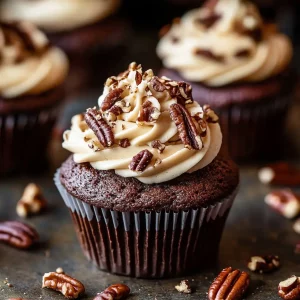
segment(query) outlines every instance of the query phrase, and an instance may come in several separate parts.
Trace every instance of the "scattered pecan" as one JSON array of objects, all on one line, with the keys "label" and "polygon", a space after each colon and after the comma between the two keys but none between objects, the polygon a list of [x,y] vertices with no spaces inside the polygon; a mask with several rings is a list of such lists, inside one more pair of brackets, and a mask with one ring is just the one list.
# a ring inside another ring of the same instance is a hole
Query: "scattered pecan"
[{"label": "scattered pecan", "polygon": [[205,121],[209,123],[217,123],[219,120],[218,116],[215,113],[211,108],[209,105],[204,105],[203,107],[204,117]]},{"label": "scattered pecan", "polygon": [[136,85],[138,86],[142,81],[142,74],[140,72],[136,71],[135,77]]},{"label": "scattered pecan", "polygon": [[114,143],[114,135],[112,129],[102,117],[100,112],[95,109],[93,109],[89,108],[86,113],[84,117],[87,124],[92,130],[95,134],[101,144],[105,147],[109,147],[113,145]]},{"label": "scattered pecan", "polygon": [[126,139],[121,139],[119,142],[120,147],[125,148],[129,147],[131,144],[128,138],[124,138]]},{"label": "scattered pecan", "polygon": [[171,97],[177,99],[177,102],[183,105],[189,104],[193,103],[192,90],[192,89],[191,85],[185,82],[181,81],[182,82],[171,81],[167,81],[166,84],[167,89]]},{"label": "scattered pecan", "polygon": [[108,121],[115,121],[117,118],[117,116],[121,115],[123,112],[121,107],[117,105],[113,105],[108,111],[107,118]]},{"label": "scattered pecan", "polygon": [[260,169],[258,173],[259,180],[263,183],[266,184],[276,185],[295,186],[299,186],[300,184],[300,170],[292,165],[286,162],[276,162],[278,163],[271,164],[267,166]]},{"label": "scattered pecan", "polygon": [[196,127],[191,116],[187,110],[181,104],[175,103],[170,106],[170,115],[172,120],[175,124],[177,127],[179,135],[180,138],[185,147],[189,149],[201,150],[203,146],[200,135],[197,131]]},{"label": "scattered pecan", "polygon": [[300,299],[300,278],[294,275],[289,278],[279,283],[278,289],[278,293],[281,298],[283,299],[292,300],[296,300]]},{"label": "scattered pecan", "polygon": [[158,140],[154,140],[156,141],[152,141],[151,146],[153,148],[158,149],[159,153],[163,153],[164,149],[165,151],[166,146]]},{"label": "scattered pecan", "polygon": [[271,272],[279,268],[280,264],[280,261],[278,256],[270,255],[266,255],[268,256],[253,256],[248,264],[248,268],[252,271],[254,272],[265,273]]},{"label": "scattered pecan", "polygon": [[153,155],[148,149],[140,151],[136,156],[134,156],[129,166],[129,169],[133,171],[139,172],[143,172],[147,167],[150,163],[153,157]]},{"label": "scattered pecan", "polygon": [[25,224],[17,221],[8,221],[6,222],[0,222],[0,241],[8,244],[14,247],[21,249],[26,249],[30,248],[33,244],[37,242],[39,238],[38,234],[35,229],[34,229],[28,225]]},{"label": "scattered pecan", "polygon": [[249,275],[245,272],[239,270],[235,270],[230,267],[227,268],[222,270],[222,271],[214,281],[209,289],[208,296],[209,300],[236,300],[241,299],[248,287],[250,282]]},{"label": "scattered pecan", "polygon": [[280,190],[274,191],[266,195],[265,199],[265,203],[285,217],[289,219],[291,219],[299,215],[300,211],[300,201],[299,197],[294,194],[291,190],[287,189],[282,189],[284,190]]},{"label": "scattered pecan", "polygon": [[205,16],[199,18],[195,20],[198,23],[206,27],[206,29],[208,29],[212,27],[215,23],[221,19],[221,15],[214,12],[210,13]]},{"label": "scattered pecan", "polygon": [[176,285],[175,288],[178,292],[188,294],[190,294],[192,291],[188,280],[182,280],[179,285]]},{"label": "scattered pecan", "polygon": [[194,54],[198,56],[202,56],[211,60],[213,60],[217,62],[222,63],[225,61],[225,57],[223,55],[219,55],[215,54],[211,51],[210,50],[197,48],[196,50],[195,48]]},{"label": "scattered pecan", "polygon": [[32,183],[28,185],[27,185],[20,200],[19,201],[16,208],[17,214],[21,217],[26,217],[31,214],[37,214],[43,210],[47,205],[47,203],[42,193],[42,192],[41,188],[37,185],[33,183]]},{"label": "scattered pecan", "polygon": [[115,284],[110,286],[102,292],[98,294],[97,295],[94,299],[95,300],[118,300],[125,299],[130,293],[130,289],[127,285],[121,284]]},{"label": "scattered pecan", "polygon": [[121,96],[124,91],[124,90],[120,88],[116,88],[116,89],[111,90],[107,95],[103,101],[100,108],[101,108],[102,111],[105,111],[111,108],[117,101],[121,100]]},{"label": "scattered pecan", "polygon": [[63,273],[51,272],[44,274],[43,279],[42,287],[44,288],[48,288],[59,292],[63,294],[66,298],[71,299],[75,299],[84,294],[85,290],[84,285],[79,281]]},{"label": "scattered pecan", "polygon": [[298,218],[295,222],[293,226],[294,231],[299,234],[300,234],[300,218]]},{"label": "scattered pecan", "polygon": [[154,91],[158,92],[162,92],[166,90],[166,88],[165,84],[161,82],[159,78],[156,76],[154,76],[151,80],[149,84],[150,86],[151,87],[152,87]]},{"label": "scattered pecan", "polygon": [[161,113],[160,112],[156,107],[153,107],[151,101],[148,100],[144,102],[140,110],[140,112],[137,120],[139,121],[137,122],[152,122],[156,121],[159,117]]},{"label": "scattered pecan", "polygon": [[233,55],[238,58],[242,58],[249,57],[251,53],[249,49],[243,49],[239,50]]}]

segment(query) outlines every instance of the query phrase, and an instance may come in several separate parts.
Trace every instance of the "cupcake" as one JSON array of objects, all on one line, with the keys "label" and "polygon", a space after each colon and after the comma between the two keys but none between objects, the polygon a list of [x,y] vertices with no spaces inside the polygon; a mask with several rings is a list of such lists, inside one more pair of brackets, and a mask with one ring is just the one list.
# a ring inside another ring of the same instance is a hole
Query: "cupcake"
[{"label": "cupcake", "polygon": [[189,12],[163,31],[164,35],[158,44],[157,52],[164,66],[159,74],[178,80],[185,80],[192,84],[194,93],[194,99],[201,104],[207,103],[218,113],[224,136],[224,142],[228,145],[230,153],[235,159],[240,160],[277,157],[282,147],[284,137],[285,121],[295,82],[290,66],[292,55],[292,46],[288,38],[277,31],[275,26],[264,24],[256,7],[248,1],[234,0],[230,1],[220,0],[218,1],[209,1],[201,8]]},{"label": "cupcake", "polygon": [[189,272],[201,270],[216,263],[219,243],[225,222],[235,197],[239,179],[238,170],[235,164],[220,152],[222,137],[217,115],[206,105],[203,109],[198,103],[193,101],[191,86],[185,83],[159,78],[150,70],[143,72],[141,66],[132,63],[127,71],[118,76],[108,78],[98,102],[99,107],[89,108],[85,114],[73,116],[71,129],[64,133],[63,147],[73,153],[62,165],[55,176],[55,182],[72,216],[78,237],[86,257],[103,270],[123,275],[147,278],[158,278],[176,276]]},{"label": "cupcake", "polygon": [[0,24],[0,59],[0,122],[1,126],[0,143],[0,175],[16,171],[21,172],[31,171],[45,167],[46,150],[56,118],[59,105],[64,96],[63,83],[66,77],[68,69],[68,61],[64,53],[57,48],[50,45],[45,35],[29,22],[1,23]]}]

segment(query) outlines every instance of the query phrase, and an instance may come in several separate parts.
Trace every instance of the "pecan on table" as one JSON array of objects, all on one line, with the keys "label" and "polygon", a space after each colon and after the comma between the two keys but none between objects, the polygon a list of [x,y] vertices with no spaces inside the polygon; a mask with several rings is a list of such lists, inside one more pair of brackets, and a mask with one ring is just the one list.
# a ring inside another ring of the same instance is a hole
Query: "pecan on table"
[{"label": "pecan on table", "polygon": [[191,287],[188,280],[182,280],[179,285],[176,285],[175,288],[178,292],[188,294],[192,293]]},{"label": "pecan on table", "polygon": [[121,284],[115,284],[110,286],[102,292],[98,294],[97,295],[94,299],[95,300],[118,300],[125,299],[130,293],[130,289],[127,285]]},{"label": "pecan on table", "polygon": [[222,271],[214,281],[209,289],[208,296],[209,300],[236,300],[241,299],[248,287],[250,282],[249,275],[245,272],[228,267],[228,268],[222,270]]},{"label": "pecan on table", "polygon": [[114,135],[112,129],[102,117],[101,112],[93,108],[89,108],[85,114],[84,117],[87,124],[92,130],[98,139],[101,144],[105,147],[109,147],[113,145],[114,143]]},{"label": "pecan on table", "polygon": [[121,96],[124,91],[124,90],[120,88],[116,88],[116,89],[111,90],[107,95],[103,101],[100,108],[103,112],[111,108],[117,101],[121,100]]},{"label": "pecan on table", "polygon": [[135,156],[134,156],[129,166],[129,169],[133,171],[139,172],[143,172],[147,167],[151,161],[153,157],[153,154],[148,150],[146,149],[141,151]]},{"label": "pecan on table", "polygon": [[0,222],[0,241],[8,244],[16,248],[22,249],[26,249],[30,248],[33,244],[37,242],[39,238],[38,234],[35,229],[28,225],[17,221],[8,221],[6,222]]},{"label": "pecan on table", "polygon": [[265,256],[253,256],[248,264],[248,268],[252,271],[254,272],[265,273],[271,272],[279,268],[280,264],[280,261],[278,256],[272,255],[267,255]]},{"label": "pecan on table", "polygon": [[170,106],[170,114],[171,118],[177,127],[179,135],[180,138],[185,147],[185,148],[197,150],[201,150],[203,146],[203,144],[200,135],[197,131],[196,127],[191,116],[187,110],[181,104],[175,103]]},{"label": "pecan on table", "polygon": [[296,300],[300,299],[300,278],[294,275],[289,278],[279,283],[278,290],[278,294],[282,299],[291,300]]},{"label": "pecan on table", "polygon": [[42,287],[44,288],[48,288],[59,292],[63,294],[66,298],[71,299],[75,299],[84,294],[85,290],[84,285],[79,281],[65,274],[66,273],[49,272],[44,274],[43,279]]}]

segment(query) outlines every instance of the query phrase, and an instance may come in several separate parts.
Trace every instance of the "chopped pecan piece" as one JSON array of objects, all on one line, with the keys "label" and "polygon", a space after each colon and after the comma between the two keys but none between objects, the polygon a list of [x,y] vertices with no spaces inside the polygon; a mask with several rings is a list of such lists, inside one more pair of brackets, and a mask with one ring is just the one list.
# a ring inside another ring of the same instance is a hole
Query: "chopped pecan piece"
[{"label": "chopped pecan piece", "polygon": [[130,288],[126,285],[122,284],[118,283],[120,284],[115,284],[110,286],[102,292],[98,294],[97,295],[94,299],[95,300],[118,300],[125,299],[130,293]]},{"label": "chopped pecan piece", "polygon": [[248,268],[252,271],[254,272],[265,273],[271,272],[279,268],[280,264],[280,261],[278,256],[270,255],[266,255],[268,256],[255,256],[251,257],[251,261],[248,264]]},{"label": "chopped pecan piece", "polygon": [[183,105],[189,104],[193,103],[192,90],[192,89],[191,85],[183,81],[179,82],[168,81],[166,84],[168,91],[171,97],[177,99],[177,102]]},{"label": "chopped pecan piece", "polygon": [[278,289],[278,293],[281,298],[283,299],[292,300],[296,300],[300,299],[300,278],[294,275],[289,278],[279,283]]},{"label": "chopped pecan piece", "polygon": [[214,281],[209,289],[208,296],[209,300],[236,300],[241,299],[248,287],[250,282],[249,275],[245,272],[239,270],[235,270],[230,267],[227,268],[222,270],[222,271]]},{"label": "chopped pecan piece", "polygon": [[166,88],[165,84],[161,82],[159,78],[156,76],[154,76],[151,80],[149,84],[153,89],[154,91],[158,92],[162,92],[166,90]]},{"label": "chopped pecan piece", "polygon": [[119,147],[125,148],[129,147],[131,144],[128,138],[127,138],[120,140],[119,144],[121,146]]},{"label": "chopped pecan piece", "polygon": [[49,272],[44,274],[42,287],[44,288],[48,288],[59,292],[63,294],[66,298],[71,299],[75,299],[84,294],[85,290],[84,285],[79,281],[65,274],[66,273]]},{"label": "chopped pecan piece", "polygon": [[242,58],[249,57],[251,53],[249,49],[243,49],[239,50],[233,55],[238,58]]},{"label": "chopped pecan piece", "polygon": [[208,29],[212,27],[219,19],[220,21],[221,15],[219,14],[214,13],[216,12],[212,12],[203,17],[196,19],[196,23],[197,22],[206,27],[206,29]]},{"label": "chopped pecan piece", "polygon": [[158,140],[154,140],[156,141],[152,141],[151,146],[153,148],[158,149],[159,153],[163,153],[164,149],[165,151],[166,146]]},{"label": "chopped pecan piece", "polygon": [[188,294],[190,294],[192,291],[188,280],[182,280],[179,285],[176,285],[175,288],[178,292]]},{"label": "chopped pecan piece", "polygon": [[121,96],[124,91],[124,90],[120,88],[116,88],[116,89],[111,90],[107,95],[103,101],[100,108],[103,112],[111,108],[117,101],[121,100]]},{"label": "chopped pecan piece", "polygon": [[181,104],[175,103],[170,106],[170,114],[171,118],[177,127],[179,135],[180,138],[185,147],[189,149],[200,150],[202,149],[203,145],[200,135],[197,131],[196,127],[190,114],[189,113]]},{"label": "chopped pecan piece", "polygon": [[139,172],[143,172],[147,167],[150,163],[153,157],[153,155],[150,151],[146,149],[147,150],[143,150],[140,152],[135,156],[133,158],[129,166],[129,169],[133,171]]},{"label": "chopped pecan piece", "polygon": [[35,229],[34,229],[28,225],[25,224],[17,221],[9,221],[5,222],[0,222],[0,242],[3,242],[8,244],[16,248],[22,249],[26,249],[30,248],[33,244],[37,242],[39,238],[38,234]]},{"label": "chopped pecan piece", "polygon": [[194,52],[196,56],[202,56],[209,59],[213,60],[217,62],[222,63],[225,61],[225,57],[222,55],[218,55],[209,50],[205,49],[196,48]]},{"label": "chopped pecan piece", "polygon": [[211,123],[217,123],[219,120],[218,116],[215,113],[211,108],[209,105],[204,105],[203,108],[204,114],[204,118],[206,122]]},{"label": "chopped pecan piece", "polygon": [[95,110],[97,109],[90,109],[92,108],[88,109],[84,117],[87,124],[92,130],[95,134],[101,144],[105,147],[109,147],[113,145],[114,143],[114,135],[112,129],[102,117],[100,111]]},{"label": "chopped pecan piece", "polygon": [[138,86],[142,81],[142,74],[140,72],[136,71],[135,77],[136,85]]},{"label": "chopped pecan piece", "polygon": [[148,100],[143,103],[143,104],[138,117],[138,122],[152,122],[156,121],[159,117],[161,113],[160,112],[156,107],[153,107],[151,101]]}]

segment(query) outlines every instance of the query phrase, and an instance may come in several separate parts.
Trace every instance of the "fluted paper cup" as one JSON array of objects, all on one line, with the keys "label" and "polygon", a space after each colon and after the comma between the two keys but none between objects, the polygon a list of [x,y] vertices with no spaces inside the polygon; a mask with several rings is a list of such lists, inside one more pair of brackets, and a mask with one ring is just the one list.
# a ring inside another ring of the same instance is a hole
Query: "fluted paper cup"
[{"label": "fluted paper cup", "polygon": [[61,183],[58,170],[54,177],[54,181],[66,205],[70,211],[81,246],[86,257],[101,269],[113,273],[135,277],[148,278],[158,278],[179,276],[188,272],[200,271],[209,266],[214,265],[217,261],[219,243],[227,217],[237,192],[237,190],[217,204],[193,210],[180,211],[120,212],[90,205],[72,196]]}]

